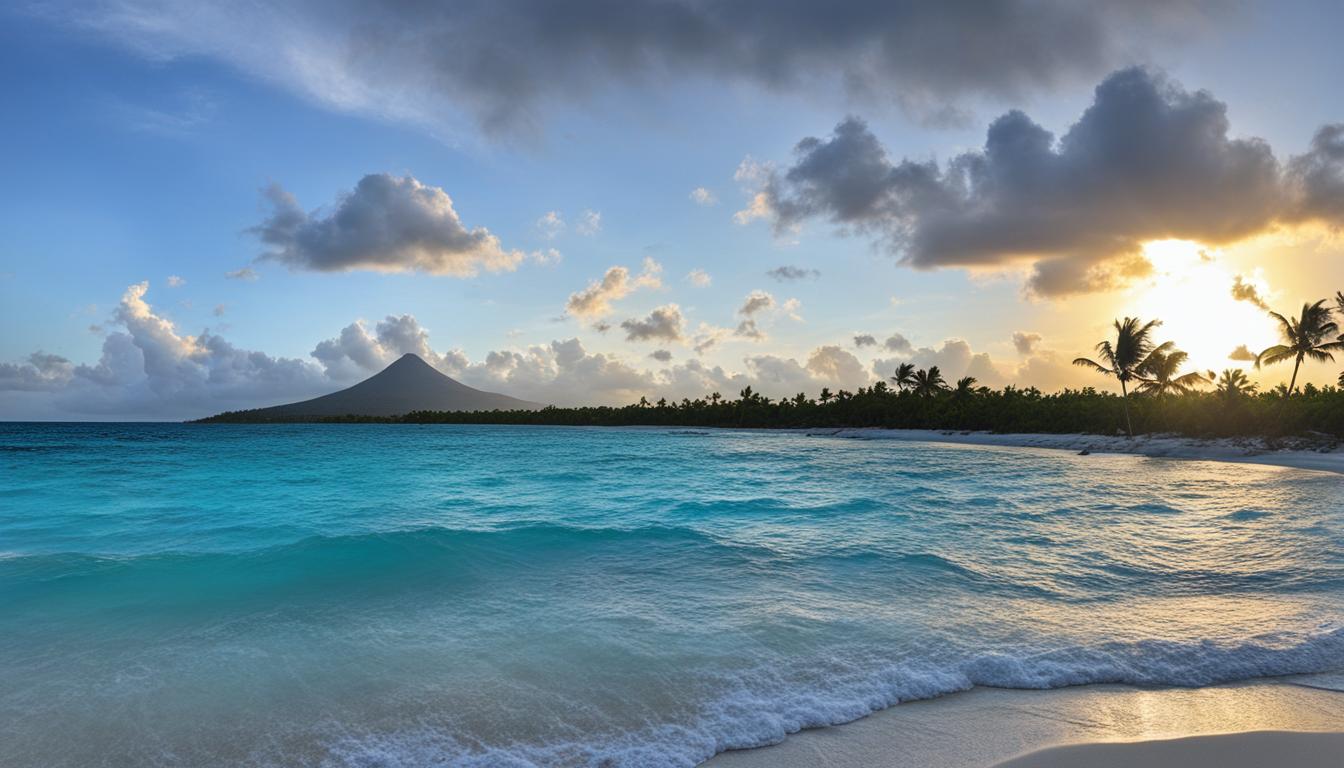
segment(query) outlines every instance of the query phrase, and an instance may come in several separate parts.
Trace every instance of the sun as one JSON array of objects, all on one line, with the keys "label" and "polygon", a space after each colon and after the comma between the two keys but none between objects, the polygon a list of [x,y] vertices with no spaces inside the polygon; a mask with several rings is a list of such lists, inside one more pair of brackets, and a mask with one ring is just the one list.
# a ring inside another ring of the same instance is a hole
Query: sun
[{"label": "sun", "polygon": [[[1127,303],[1140,318],[1162,320],[1156,336],[1159,341],[1172,341],[1190,356],[1188,369],[1201,371],[1240,367],[1249,369],[1253,362],[1243,359],[1247,350],[1253,354],[1275,343],[1274,326],[1267,317],[1265,309],[1248,300],[1234,298],[1233,290],[1238,278],[1221,263],[1218,252],[1190,240],[1163,240],[1146,243],[1143,254],[1153,265],[1154,273],[1150,279],[1135,287]],[[1262,297],[1267,290],[1259,274],[1241,277],[1242,284],[1255,287]]]}]

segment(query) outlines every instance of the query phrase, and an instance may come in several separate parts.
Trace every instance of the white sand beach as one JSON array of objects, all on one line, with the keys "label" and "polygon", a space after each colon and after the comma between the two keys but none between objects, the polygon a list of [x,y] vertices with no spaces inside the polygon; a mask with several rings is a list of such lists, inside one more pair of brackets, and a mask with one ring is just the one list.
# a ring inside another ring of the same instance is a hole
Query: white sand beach
[{"label": "white sand beach", "polygon": [[829,768],[1054,768],[1064,766],[1175,766],[1231,768],[1242,766],[1339,766],[1344,752],[1344,693],[1295,681],[1271,680],[1190,689],[1168,688],[1151,690],[1103,685],[1044,691],[1025,691],[981,688],[932,700],[903,703],[846,725],[802,731],[773,746],[722,753],[706,763],[709,768],[801,768],[808,765]]},{"label": "white sand beach", "polygon": [[1174,435],[1141,435],[1134,438],[1081,434],[994,433],[969,431],[884,429],[879,428],[803,429],[809,435],[853,439],[927,441],[970,445],[1051,449],[1093,454],[1128,454],[1152,457],[1251,463],[1329,472],[1344,473],[1344,445],[1332,438],[1285,438],[1274,443],[1257,438],[1198,439]]},{"label": "white sand beach", "polygon": [[1088,744],[1050,748],[1002,763],[1000,768],[1071,768],[1079,765],[1094,768],[1124,768],[1140,765],[1152,768],[1187,766],[1216,766],[1220,768],[1260,768],[1266,766],[1292,766],[1296,768],[1337,768],[1344,760],[1344,734],[1329,733],[1274,732],[1270,731],[1208,736],[1130,743]]}]

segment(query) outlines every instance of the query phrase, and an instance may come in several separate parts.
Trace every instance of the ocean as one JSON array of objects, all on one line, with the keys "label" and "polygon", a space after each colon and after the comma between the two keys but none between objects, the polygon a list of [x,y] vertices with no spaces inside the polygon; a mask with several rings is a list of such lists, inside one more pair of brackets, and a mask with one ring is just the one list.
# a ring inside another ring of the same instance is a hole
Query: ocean
[{"label": "ocean", "polygon": [[743,431],[383,425],[0,424],[0,766],[692,766],[723,750],[768,744],[802,728],[849,721],[882,708],[980,686],[1040,689],[1101,682],[1193,686],[1264,676],[1344,670],[1344,483],[1338,475],[1248,465]]}]

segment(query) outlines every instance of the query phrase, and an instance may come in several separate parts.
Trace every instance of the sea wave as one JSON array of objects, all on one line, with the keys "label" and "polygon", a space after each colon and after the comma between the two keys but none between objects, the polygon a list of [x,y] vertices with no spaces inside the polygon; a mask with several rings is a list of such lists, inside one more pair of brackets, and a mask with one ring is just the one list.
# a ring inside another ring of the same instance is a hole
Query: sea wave
[{"label": "sea wave", "polygon": [[698,715],[685,722],[656,724],[637,731],[533,744],[485,745],[464,742],[452,733],[417,727],[382,733],[347,733],[327,743],[325,765],[397,768],[427,765],[614,768],[618,766],[693,766],[721,752],[776,744],[797,731],[846,723],[905,702],[932,699],[978,687],[1037,690],[1093,684],[1193,687],[1268,677],[1335,672],[1344,668],[1344,627],[1302,636],[1264,635],[1236,643],[1149,641],[1134,643],[1109,643],[1051,651],[983,654],[948,664],[905,662],[870,671],[837,669],[820,686],[775,688],[767,683],[776,676],[760,669],[739,675],[732,691],[700,706]]}]

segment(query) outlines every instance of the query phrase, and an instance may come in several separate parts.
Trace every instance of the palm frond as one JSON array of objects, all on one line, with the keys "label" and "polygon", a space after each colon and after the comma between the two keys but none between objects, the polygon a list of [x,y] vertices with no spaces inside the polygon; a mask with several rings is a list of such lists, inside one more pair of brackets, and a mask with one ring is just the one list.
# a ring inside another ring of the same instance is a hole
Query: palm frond
[{"label": "palm frond", "polygon": [[1110,375],[1113,373],[1112,369],[1103,366],[1095,361],[1085,358],[1080,358],[1073,359],[1072,364],[1078,366],[1090,368],[1104,374]]}]

